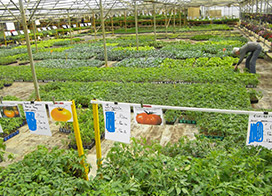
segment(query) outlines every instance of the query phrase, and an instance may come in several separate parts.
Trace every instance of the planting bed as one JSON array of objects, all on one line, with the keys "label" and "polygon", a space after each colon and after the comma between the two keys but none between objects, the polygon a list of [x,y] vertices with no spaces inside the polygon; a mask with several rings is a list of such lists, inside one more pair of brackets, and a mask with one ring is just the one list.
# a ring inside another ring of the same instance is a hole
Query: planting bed
[{"label": "planting bed", "polygon": [[[68,195],[84,194],[97,195],[211,195],[249,195],[254,192],[258,195],[267,195],[271,194],[271,166],[268,162],[272,156],[271,151],[259,148],[249,148],[245,146],[248,119],[248,115],[235,115],[165,110],[164,115],[164,123],[168,121],[174,125],[165,124],[161,126],[141,125],[134,124],[133,113],[131,118],[132,141],[130,145],[118,144],[108,140],[102,140],[103,167],[96,171],[96,148],[86,150],[87,161],[92,165],[90,175],[95,176],[98,171],[97,177],[88,182],[82,182],[82,167],[76,163],[73,168],[70,164],[76,156],[65,151],[53,150],[52,155],[42,148],[27,156],[24,161],[10,166],[0,173],[0,185],[5,185],[4,192],[21,191],[15,180],[9,182],[6,176],[12,174],[20,175],[16,168],[28,168],[28,164],[36,161],[34,165],[42,165],[40,174],[29,169],[23,169],[24,175],[19,177],[15,176],[26,192],[30,189],[23,182],[27,182],[34,187],[31,191],[40,194],[46,193],[55,194],[59,191]],[[45,83],[39,87],[42,100],[51,100],[53,95],[58,100],[75,100],[78,107],[77,111],[83,144],[87,148],[94,140],[92,109],[88,107],[90,99],[95,98],[99,100],[164,105],[243,110],[271,110],[271,76],[272,70],[271,61],[265,58],[257,60],[257,75],[243,73],[244,63],[240,66],[240,72],[234,72],[233,66],[238,60],[230,54],[233,47],[242,45],[247,41],[229,30],[228,37],[224,37],[225,31],[199,35],[198,31],[192,34],[194,40],[208,40],[203,43],[199,41],[190,42],[178,41],[169,42],[159,41],[155,42],[152,35],[139,36],[140,42],[140,50],[136,52],[135,39],[132,35],[107,40],[109,60],[115,61],[110,68],[103,67],[103,47],[101,41],[71,45],[66,41],[52,42],[48,51],[41,45],[42,50],[33,56],[37,59],[41,59],[36,68],[38,80]],[[25,125],[20,130],[20,134],[5,142],[7,152],[15,154],[15,160],[1,162],[0,166],[5,166],[23,159],[24,155],[34,150],[39,143],[51,149],[55,146],[65,149],[75,146],[75,139],[71,124],[55,123],[50,121],[53,137],[31,135]],[[12,66],[0,66],[2,80],[17,80],[32,81],[31,73],[28,65]],[[14,82],[11,86],[2,88],[1,95],[15,95],[23,100],[34,99],[33,84],[25,82]],[[263,95],[258,104],[250,105],[250,94],[259,95],[256,91],[261,91]],[[11,51],[15,59],[25,58],[23,48],[17,48]],[[100,129],[103,136],[104,123],[101,105],[99,108]],[[64,186],[53,185],[47,180],[56,177]],[[71,134],[59,132],[59,128],[71,128]],[[176,35],[168,33],[167,38],[174,39]],[[63,189],[69,185],[80,189]],[[48,169],[47,162],[52,163],[53,169]],[[66,47],[54,48],[62,43]],[[72,174],[66,168],[76,171]],[[180,136],[188,136],[188,141]],[[8,182],[15,186],[5,186]],[[245,88],[250,85],[255,88]]]}]

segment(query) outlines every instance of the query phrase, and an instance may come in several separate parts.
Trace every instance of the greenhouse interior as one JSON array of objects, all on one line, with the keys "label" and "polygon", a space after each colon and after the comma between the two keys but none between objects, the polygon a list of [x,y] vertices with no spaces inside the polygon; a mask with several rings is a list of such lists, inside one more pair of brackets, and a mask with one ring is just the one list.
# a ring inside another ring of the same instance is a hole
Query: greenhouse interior
[{"label": "greenhouse interior", "polygon": [[1,0],[0,9],[0,195],[8,196],[63,195],[76,195],[123,196],[127,195],[150,196],[178,195],[233,196],[272,196],[272,5],[272,0],[85,0]]}]

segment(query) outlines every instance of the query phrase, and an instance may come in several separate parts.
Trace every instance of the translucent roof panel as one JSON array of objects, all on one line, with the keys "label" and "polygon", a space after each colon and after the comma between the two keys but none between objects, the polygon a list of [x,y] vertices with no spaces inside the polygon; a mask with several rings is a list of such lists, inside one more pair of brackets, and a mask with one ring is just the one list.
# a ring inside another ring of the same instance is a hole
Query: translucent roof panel
[{"label": "translucent roof panel", "polygon": [[[29,18],[33,16],[33,14],[35,19],[49,17],[58,18],[67,16],[68,13],[73,16],[77,16],[86,14],[99,13],[99,0],[34,0],[22,0],[25,9],[26,17]],[[180,7],[201,6],[211,6],[218,5],[218,6],[234,4],[239,5],[237,4],[243,0],[137,0],[137,5],[143,9],[152,9],[152,3],[155,3],[159,5],[156,9],[162,9],[163,6],[176,6]],[[20,18],[19,4],[19,0],[0,0],[0,18],[2,22],[6,20],[15,20],[16,17]],[[133,5],[135,4],[135,0],[102,0],[102,5],[105,10],[109,10],[113,13],[127,10],[125,11],[133,12]]]}]

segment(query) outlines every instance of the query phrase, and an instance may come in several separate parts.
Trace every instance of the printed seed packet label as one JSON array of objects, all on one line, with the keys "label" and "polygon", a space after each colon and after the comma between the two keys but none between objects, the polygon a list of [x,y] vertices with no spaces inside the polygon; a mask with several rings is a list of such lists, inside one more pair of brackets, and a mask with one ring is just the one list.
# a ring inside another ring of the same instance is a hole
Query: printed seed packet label
[{"label": "printed seed packet label", "polygon": [[139,124],[154,125],[163,125],[163,113],[161,108],[143,107],[134,107],[134,115],[135,123]]},{"label": "printed seed packet label", "polygon": [[0,125],[0,133],[3,133],[3,130],[1,124]]},{"label": "printed seed packet label", "polygon": [[72,103],[64,103],[62,104],[48,104],[50,117],[53,120],[63,122],[73,122],[72,108],[71,107]]},{"label": "printed seed packet label", "polygon": [[265,147],[269,149],[272,149],[272,114],[259,114],[255,113],[257,114],[250,114],[249,117],[248,129],[247,138],[247,145],[251,145],[256,146],[260,145]]},{"label": "printed seed packet label", "polygon": [[105,139],[121,142],[126,143],[130,143],[131,122],[130,106],[126,104],[120,104],[107,103],[103,104],[103,109],[105,124]]},{"label": "printed seed packet label", "polygon": [[26,116],[26,120],[30,131],[31,133],[39,135],[43,135],[52,136],[52,134],[49,125],[46,109],[44,103],[36,103],[24,102],[23,105],[24,111]]},{"label": "printed seed packet label", "polygon": [[0,117],[7,118],[21,117],[20,112],[18,106],[19,105],[13,104],[1,104],[0,107]]}]

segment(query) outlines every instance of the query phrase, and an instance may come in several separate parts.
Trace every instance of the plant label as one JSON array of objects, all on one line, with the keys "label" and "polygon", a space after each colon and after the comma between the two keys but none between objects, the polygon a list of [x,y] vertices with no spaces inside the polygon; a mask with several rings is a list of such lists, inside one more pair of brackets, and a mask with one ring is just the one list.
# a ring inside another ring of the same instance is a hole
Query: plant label
[{"label": "plant label", "polygon": [[18,32],[16,31],[11,32],[13,33],[13,35],[17,36],[18,34]]},{"label": "plant label", "polygon": [[24,32],[24,31],[20,30],[20,32],[23,36]]},{"label": "plant label", "polygon": [[44,103],[36,103],[24,102],[23,105],[24,111],[26,116],[26,120],[30,131],[31,133],[39,135],[43,135],[52,136],[52,134],[49,125],[46,108]]},{"label": "plant label", "polygon": [[9,30],[15,30],[15,27],[13,22],[7,22],[6,25],[6,29]]},{"label": "plant label", "polygon": [[53,29],[57,29],[57,27],[56,26],[52,26]]},{"label": "plant label", "polygon": [[35,20],[35,23],[36,25],[40,25],[40,21],[39,20]]},{"label": "plant label", "polygon": [[41,29],[39,28],[37,28],[38,32],[41,32]]},{"label": "plant label", "polygon": [[46,27],[42,27],[42,30],[47,31]]},{"label": "plant label", "polygon": [[154,125],[163,125],[163,113],[161,108],[145,107],[134,107],[134,115],[135,123],[139,124]]},{"label": "plant label", "polygon": [[48,104],[50,117],[53,120],[63,122],[73,122],[72,107],[71,109],[72,102],[64,102],[66,103],[59,102],[61,103],[52,104]]},{"label": "plant label", "polygon": [[247,138],[247,145],[251,145],[256,146],[260,145],[270,149],[272,148],[272,115],[270,114],[250,114],[249,117],[248,129]]},{"label": "plant label", "polygon": [[62,26],[65,30],[67,28],[66,25],[62,25]]},{"label": "plant label", "polygon": [[89,27],[90,25],[91,27],[91,23],[87,23]]},{"label": "plant label", "polygon": [[103,105],[103,110],[105,122],[105,139],[121,142],[126,143],[130,143],[130,139],[131,121],[130,106],[126,104],[120,104],[106,103],[104,104]]},{"label": "plant label", "polygon": [[3,130],[1,124],[0,125],[0,133],[3,133]]},{"label": "plant label", "polygon": [[13,104],[1,104],[0,107],[0,117],[7,118],[21,117],[20,112],[18,106],[19,105]]}]

